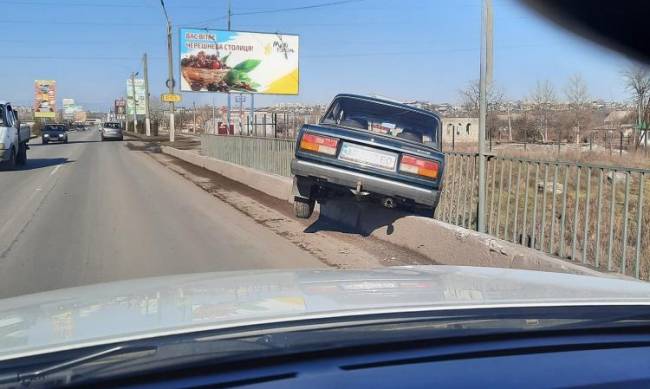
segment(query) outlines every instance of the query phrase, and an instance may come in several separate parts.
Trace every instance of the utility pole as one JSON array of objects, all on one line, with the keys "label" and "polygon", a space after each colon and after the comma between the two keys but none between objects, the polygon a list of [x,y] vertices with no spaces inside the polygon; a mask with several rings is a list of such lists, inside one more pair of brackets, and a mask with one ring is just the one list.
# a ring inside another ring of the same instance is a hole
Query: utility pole
[{"label": "utility pole", "polygon": [[487,181],[486,172],[487,162],[486,143],[487,95],[486,97],[487,85],[491,81],[492,67],[492,21],[492,0],[483,0],[482,7],[481,40],[480,74],[479,111],[479,155],[478,222],[478,232],[486,232],[486,185]]},{"label": "utility pole", "polygon": [[196,133],[196,104],[197,103],[193,102],[193,133]]},{"label": "utility pole", "polygon": [[213,134],[217,134],[216,121],[215,109],[215,104],[214,93],[212,96],[212,120],[213,130]]},{"label": "utility pole", "polygon": [[145,130],[146,136],[151,136],[150,110],[149,107],[149,96],[148,73],[148,66],[147,53],[144,53],[143,58],[143,75],[144,79],[145,99],[144,105],[145,109]]},{"label": "utility pole", "polygon": [[[174,94],[175,81],[173,77],[173,68],[172,29],[172,25],[167,13],[164,3],[164,0],[161,0],[161,3],[167,23],[167,40],[168,62],[168,78],[166,82],[170,94]],[[170,142],[175,142],[175,125],[174,121],[175,107],[175,103],[170,101],[169,137]]]},{"label": "utility pole", "polygon": [[[231,96],[230,91],[228,91],[227,96],[227,121],[228,131],[230,131],[231,117]],[[231,0],[229,0],[228,3],[228,14],[227,23],[228,31],[232,30],[231,29],[231,18],[232,14],[231,5]]]},{"label": "utility pole", "polygon": [[134,128],[132,132],[137,133],[137,97],[135,91],[135,76],[138,74],[133,72],[131,74],[132,100],[133,100],[133,118]]}]

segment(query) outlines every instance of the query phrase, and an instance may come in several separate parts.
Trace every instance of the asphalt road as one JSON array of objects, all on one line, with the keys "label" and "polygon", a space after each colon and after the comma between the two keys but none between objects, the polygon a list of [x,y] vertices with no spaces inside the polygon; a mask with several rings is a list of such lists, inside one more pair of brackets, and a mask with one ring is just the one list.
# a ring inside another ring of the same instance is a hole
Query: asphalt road
[{"label": "asphalt road", "polygon": [[60,288],[141,277],[200,272],[270,268],[307,268],[324,266],[322,262],[159,164],[142,152],[128,149],[125,142],[101,142],[96,131],[69,133],[69,144],[43,144],[37,139],[32,140],[28,164],[17,171],[0,171],[0,298]]}]

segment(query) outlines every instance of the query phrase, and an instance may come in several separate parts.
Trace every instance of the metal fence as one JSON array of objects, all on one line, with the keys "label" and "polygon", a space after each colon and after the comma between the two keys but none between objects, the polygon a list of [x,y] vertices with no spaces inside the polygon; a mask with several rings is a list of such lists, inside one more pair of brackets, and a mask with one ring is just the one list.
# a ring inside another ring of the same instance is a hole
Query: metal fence
[{"label": "metal fence", "polygon": [[[650,278],[650,228],[650,208],[644,190],[650,175],[650,170],[596,165],[575,162],[534,160],[521,158],[491,157],[487,165],[487,232],[499,238],[537,249],[559,257],[582,263],[604,271],[612,271],[647,280]],[[474,154],[447,152],[445,179],[440,206],[435,214],[437,218],[446,222],[473,229],[477,227],[477,158]]]},{"label": "metal fence", "polygon": [[261,137],[243,136],[224,136],[203,134],[201,137],[201,144],[202,154],[222,160],[260,170],[270,173],[289,177],[291,175],[290,170],[290,162],[295,150],[295,140],[291,139],[281,139]]},{"label": "metal fence", "polygon": [[[520,158],[491,157],[487,165],[487,232],[495,237],[527,246],[566,259],[582,263],[601,270],[618,272],[646,280],[650,279],[650,227],[650,208],[649,199],[644,193],[650,170],[605,166],[573,162],[536,160]],[[258,137],[202,135],[202,150],[205,155],[279,175],[290,176],[290,164],[295,148],[295,140]],[[477,229],[478,177],[478,156],[472,153],[447,152],[441,200],[435,214],[436,219],[470,229]]]}]

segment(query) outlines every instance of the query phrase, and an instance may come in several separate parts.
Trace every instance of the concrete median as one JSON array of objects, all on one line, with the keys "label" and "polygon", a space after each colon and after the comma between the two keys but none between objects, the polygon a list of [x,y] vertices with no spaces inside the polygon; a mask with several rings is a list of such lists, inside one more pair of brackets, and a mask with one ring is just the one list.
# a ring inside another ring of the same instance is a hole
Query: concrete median
[{"label": "concrete median", "polygon": [[[372,203],[335,199],[320,205],[319,221],[330,226],[337,225],[344,231],[373,237],[417,252],[440,264],[482,266],[536,270],[602,276],[611,276],[589,268],[547,255],[539,251],[499,239],[489,235],[480,233],[424,217],[415,216],[395,210],[389,210]],[[279,199],[292,201],[292,179],[263,172],[201,155],[195,150],[180,150],[162,145],[162,152],[219,174]],[[614,277],[622,277],[617,274],[610,274]]]}]

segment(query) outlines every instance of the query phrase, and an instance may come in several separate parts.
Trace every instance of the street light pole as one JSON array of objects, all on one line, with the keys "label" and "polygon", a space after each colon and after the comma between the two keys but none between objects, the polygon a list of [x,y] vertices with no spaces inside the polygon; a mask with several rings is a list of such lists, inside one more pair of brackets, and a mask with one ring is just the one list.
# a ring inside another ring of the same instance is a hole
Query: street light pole
[{"label": "street light pole", "polygon": [[483,0],[482,7],[481,40],[480,74],[479,111],[479,145],[478,210],[478,231],[486,233],[486,195],[487,185],[486,168],[487,162],[486,143],[487,97],[487,87],[492,71],[492,0]]},{"label": "street light pole", "polygon": [[143,75],[144,79],[145,99],[144,103],[145,113],[145,128],[146,136],[151,136],[150,112],[149,105],[149,96],[148,73],[148,64],[147,55],[148,54],[144,53],[143,58]]},{"label": "street light pole", "polygon": [[137,97],[135,91],[135,76],[139,73],[135,72],[136,73],[132,72],[131,75],[132,98],[133,102],[133,119],[134,127],[133,132],[137,134]]},{"label": "street light pole", "polygon": [[[167,23],[167,40],[168,62],[168,78],[166,84],[169,90],[169,94],[174,94],[175,81],[173,77],[173,69],[172,26],[171,22],[169,18],[165,7],[164,0],[161,0],[161,3]],[[175,125],[174,120],[175,106],[175,102],[170,102],[169,136],[170,143],[175,141]]]}]

